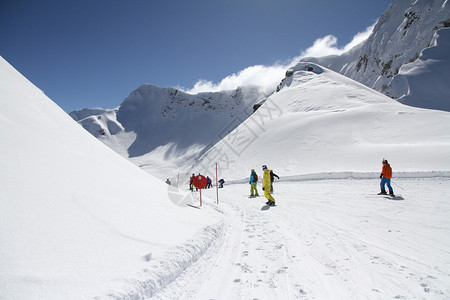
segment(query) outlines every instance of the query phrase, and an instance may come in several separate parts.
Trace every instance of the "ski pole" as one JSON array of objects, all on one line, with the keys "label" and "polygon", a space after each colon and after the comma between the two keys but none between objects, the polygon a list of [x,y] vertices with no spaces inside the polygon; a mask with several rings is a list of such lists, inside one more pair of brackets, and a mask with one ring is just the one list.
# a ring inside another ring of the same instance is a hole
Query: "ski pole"
[{"label": "ski pole", "polygon": [[393,181],[391,179],[391,182],[403,190],[403,188],[399,185]]}]

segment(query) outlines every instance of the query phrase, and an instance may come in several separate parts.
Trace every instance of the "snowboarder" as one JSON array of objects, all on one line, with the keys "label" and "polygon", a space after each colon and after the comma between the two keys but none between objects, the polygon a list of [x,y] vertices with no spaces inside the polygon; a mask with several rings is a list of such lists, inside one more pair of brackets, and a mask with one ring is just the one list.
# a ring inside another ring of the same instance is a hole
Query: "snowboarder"
[{"label": "snowboarder", "polygon": [[252,169],[251,172],[250,178],[249,182],[251,186],[251,197],[256,196],[260,197],[257,189],[258,177],[254,169]]},{"label": "snowboarder", "polygon": [[276,178],[280,179],[279,176],[274,173],[273,174],[273,170],[270,170],[270,174],[271,186],[271,193],[273,193],[273,187],[274,177],[278,177]]},{"label": "snowboarder", "polygon": [[265,164],[264,166],[263,164],[262,169],[264,171],[263,180],[263,184],[262,182],[263,187],[262,188],[264,192],[264,196],[269,200],[265,203],[270,206],[274,206],[275,204],[275,199],[271,196],[270,191],[271,184],[270,177],[270,171]]},{"label": "snowboarder", "polygon": [[219,188],[223,188],[223,184],[225,183],[224,179],[220,179],[219,182]]},{"label": "snowboarder", "polygon": [[377,195],[386,195],[385,185],[387,185],[389,190],[389,195],[394,196],[394,193],[390,183],[392,176],[392,169],[389,164],[387,160],[383,158],[382,163],[383,164],[382,171],[380,175],[381,183],[380,181],[381,192]]}]

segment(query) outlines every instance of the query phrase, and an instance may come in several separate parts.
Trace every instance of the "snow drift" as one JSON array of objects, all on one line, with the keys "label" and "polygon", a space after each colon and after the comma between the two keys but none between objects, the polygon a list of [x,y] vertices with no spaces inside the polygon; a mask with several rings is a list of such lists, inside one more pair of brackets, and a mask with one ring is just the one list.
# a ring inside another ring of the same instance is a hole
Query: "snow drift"
[{"label": "snow drift", "polygon": [[[131,279],[135,282],[148,280],[147,285],[151,287],[152,266],[157,266],[162,258],[172,264],[173,268],[158,274],[167,276],[181,261],[194,259],[201,249],[189,254],[184,253],[182,258],[172,248],[183,245],[198,234],[203,235],[198,248],[204,248],[217,232],[204,229],[217,222],[212,213],[176,206],[170,198],[166,184],[144,172],[101,143],[85,130],[4,60],[0,57],[0,139],[2,143],[0,150],[0,242],[1,246],[0,265],[0,299],[80,299],[126,292]],[[170,260],[165,256],[168,250],[172,252]]]}]

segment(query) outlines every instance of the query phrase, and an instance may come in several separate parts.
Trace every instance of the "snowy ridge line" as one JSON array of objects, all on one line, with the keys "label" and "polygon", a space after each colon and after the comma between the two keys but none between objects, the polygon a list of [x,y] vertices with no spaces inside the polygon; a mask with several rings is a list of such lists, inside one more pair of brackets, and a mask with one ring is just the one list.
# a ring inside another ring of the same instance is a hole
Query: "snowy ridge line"
[{"label": "snowy ridge line", "polygon": [[[142,279],[132,279],[119,284],[118,291],[110,292],[107,295],[108,298],[115,299],[145,299],[153,296],[164,289],[166,286],[176,279],[188,268],[194,263],[223,235],[224,227],[224,222],[222,221],[214,225],[208,226],[204,228],[192,238],[183,245],[175,247],[166,252],[161,259],[152,263],[152,265],[142,271]],[[151,259],[151,252],[143,257],[144,261]]]},{"label": "snowy ridge line", "polygon": [[[327,180],[340,179],[344,180],[351,179],[378,179],[381,172],[358,172],[348,171],[346,172],[331,172],[315,173],[298,175],[284,176],[278,174],[281,178],[275,181],[302,181],[323,180]],[[411,172],[393,172],[393,179],[422,178],[450,178],[450,171],[415,171]],[[234,180],[228,180],[227,183],[234,184],[240,184],[248,182],[248,177],[244,179]]]}]

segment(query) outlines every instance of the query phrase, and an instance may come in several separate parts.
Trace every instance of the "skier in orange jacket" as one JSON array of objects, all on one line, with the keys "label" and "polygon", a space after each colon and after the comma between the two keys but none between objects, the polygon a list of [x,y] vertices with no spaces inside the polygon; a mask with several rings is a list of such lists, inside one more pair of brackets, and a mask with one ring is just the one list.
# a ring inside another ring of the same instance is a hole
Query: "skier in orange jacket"
[{"label": "skier in orange jacket", "polygon": [[387,185],[389,190],[389,195],[394,196],[394,193],[390,182],[392,177],[392,169],[390,165],[386,159],[383,159],[382,162],[383,165],[382,170],[380,177],[381,181],[380,183],[381,191],[378,195],[386,195],[385,185]]}]

